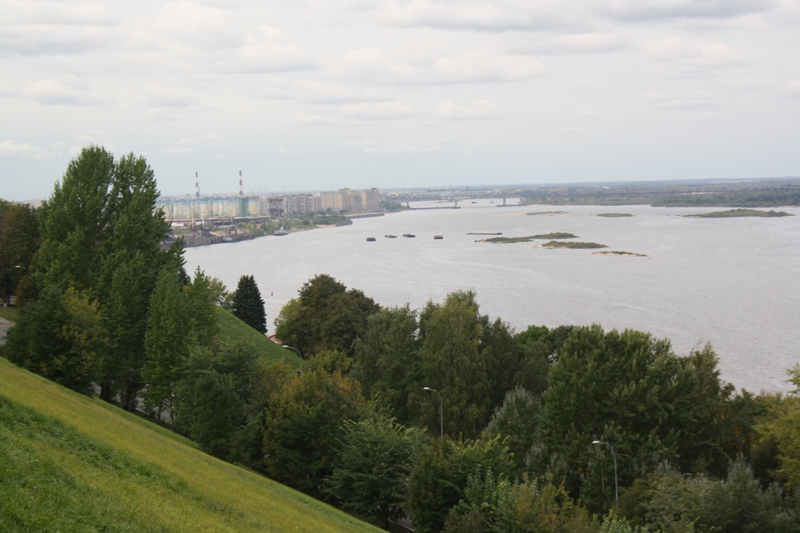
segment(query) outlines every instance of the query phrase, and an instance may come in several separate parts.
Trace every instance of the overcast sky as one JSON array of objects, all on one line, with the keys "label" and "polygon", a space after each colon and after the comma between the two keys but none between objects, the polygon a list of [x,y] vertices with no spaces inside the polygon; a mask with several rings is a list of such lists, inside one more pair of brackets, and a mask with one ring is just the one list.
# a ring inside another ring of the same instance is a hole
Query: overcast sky
[{"label": "overcast sky", "polygon": [[130,152],[147,157],[164,195],[194,193],[194,173],[199,171],[201,193],[237,192],[239,170],[243,172],[245,193],[377,187],[748,177],[800,175],[800,0],[615,0],[473,1],[469,0],[235,1],[72,1],[0,0],[0,197],[16,200],[47,197],[80,147],[97,143],[119,155]]}]

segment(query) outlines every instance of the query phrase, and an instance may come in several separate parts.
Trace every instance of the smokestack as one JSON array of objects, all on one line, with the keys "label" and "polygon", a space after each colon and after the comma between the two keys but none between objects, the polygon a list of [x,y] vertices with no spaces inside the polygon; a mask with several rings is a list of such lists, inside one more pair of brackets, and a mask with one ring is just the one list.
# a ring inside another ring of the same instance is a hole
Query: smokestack
[{"label": "smokestack", "polygon": [[198,198],[200,197],[199,181],[198,172],[195,172],[196,182],[196,190],[195,197]]},{"label": "smokestack", "polygon": [[243,196],[242,174],[242,173],[241,169],[239,172],[239,195],[240,197]]}]

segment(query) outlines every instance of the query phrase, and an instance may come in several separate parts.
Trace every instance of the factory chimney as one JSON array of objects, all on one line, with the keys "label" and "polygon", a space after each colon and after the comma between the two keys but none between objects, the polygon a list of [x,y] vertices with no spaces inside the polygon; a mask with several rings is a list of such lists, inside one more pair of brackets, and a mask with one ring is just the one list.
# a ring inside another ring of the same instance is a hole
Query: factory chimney
[{"label": "factory chimney", "polygon": [[243,196],[242,174],[242,173],[241,169],[239,172],[239,195],[240,197]]},{"label": "factory chimney", "polygon": [[198,198],[200,197],[199,181],[198,172],[195,172],[196,182],[196,188],[195,197]]}]

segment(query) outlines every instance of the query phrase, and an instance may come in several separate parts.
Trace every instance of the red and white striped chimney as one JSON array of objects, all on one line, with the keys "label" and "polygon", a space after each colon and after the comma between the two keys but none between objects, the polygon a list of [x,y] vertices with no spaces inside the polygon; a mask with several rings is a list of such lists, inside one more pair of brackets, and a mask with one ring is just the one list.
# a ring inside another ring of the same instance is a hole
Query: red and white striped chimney
[{"label": "red and white striped chimney", "polygon": [[196,190],[195,194],[196,198],[199,198],[200,196],[199,181],[198,172],[195,172],[196,182]]},{"label": "red and white striped chimney", "polygon": [[242,173],[241,169],[239,172],[239,196],[243,196],[242,174]]}]

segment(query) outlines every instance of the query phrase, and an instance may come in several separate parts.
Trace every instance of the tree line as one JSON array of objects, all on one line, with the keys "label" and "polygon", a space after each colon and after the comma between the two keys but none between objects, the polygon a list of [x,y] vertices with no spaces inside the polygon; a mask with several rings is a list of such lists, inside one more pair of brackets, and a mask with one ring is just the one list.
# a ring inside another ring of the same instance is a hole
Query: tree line
[{"label": "tree line", "polygon": [[[501,320],[482,315],[475,292],[457,291],[416,311],[407,306],[384,308],[362,292],[321,273],[304,284],[275,320],[277,337],[301,352],[306,360],[300,372],[283,363],[266,364],[247,344],[220,342],[218,316],[228,308],[257,331],[267,333],[262,301],[252,276],[243,276],[232,295],[221,282],[200,272],[185,274],[181,246],[161,247],[169,228],[155,206],[156,182],[144,159],[128,155],[117,160],[101,147],[88,147],[73,161],[41,210],[30,213],[36,241],[16,291],[27,292],[2,354],[17,364],[86,394],[96,394],[129,410],[141,409],[191,438],[212,455],[244,465],[386,528],[401,517],[409,517],[418,531],[478,532],[613,531],[797,531],[800,475],[800,401],[797,395],[740,392],[720,379],[715,352],[710,345],[679,356],[667,341],[636,330],[608,331],[599,326],[531,326],[518,333]],[[800,365],[790,371],[790,379],[800,390]]]}]

